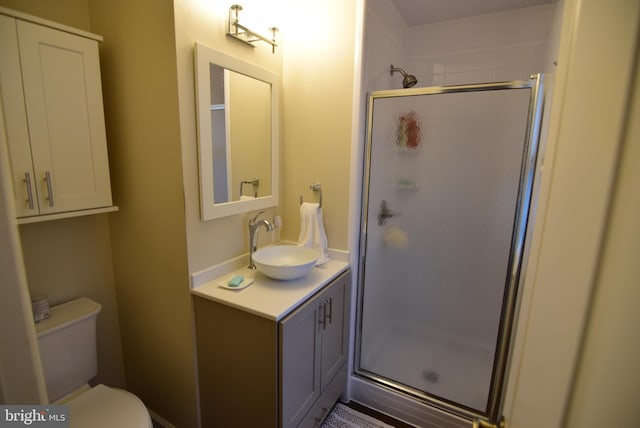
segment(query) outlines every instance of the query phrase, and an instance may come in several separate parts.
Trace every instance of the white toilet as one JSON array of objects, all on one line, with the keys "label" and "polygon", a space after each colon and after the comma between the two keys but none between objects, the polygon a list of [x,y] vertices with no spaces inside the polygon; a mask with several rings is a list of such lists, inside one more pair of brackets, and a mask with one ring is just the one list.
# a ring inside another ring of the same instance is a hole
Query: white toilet
[{"label": "white toilet", "polygon": [[36,324],[36,329],[47,390],[50,403],[69,406],[70,428],[152,428],[152,423],[148,411],[140,399],[130,392],[101,385],[90,387],[87,382],[97,375],[96,329],[96,318],[102,306],[89,298],[80,298],[50,308],[50,317]]}]

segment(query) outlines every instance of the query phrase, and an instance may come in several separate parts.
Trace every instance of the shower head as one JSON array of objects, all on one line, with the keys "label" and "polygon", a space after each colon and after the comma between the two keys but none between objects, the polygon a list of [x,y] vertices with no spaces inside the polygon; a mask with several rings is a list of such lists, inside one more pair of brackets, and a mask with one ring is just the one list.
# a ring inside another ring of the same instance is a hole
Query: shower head
[{"label": "shower head", "polygon": [[400,72],[403,76],[403,86],[404,88],[408,88],[412,87],[418,82],[417,78],[413,75],[408,75],[404,70],[400,68],[395,68],[392,64],[390,67],[390,75],[392,75],[396,71]]}]

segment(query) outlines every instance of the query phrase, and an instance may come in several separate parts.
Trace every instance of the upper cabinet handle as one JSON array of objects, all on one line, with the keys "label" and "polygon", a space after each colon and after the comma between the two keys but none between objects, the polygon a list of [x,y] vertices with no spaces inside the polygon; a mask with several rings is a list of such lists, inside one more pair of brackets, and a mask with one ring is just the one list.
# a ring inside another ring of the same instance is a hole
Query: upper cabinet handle
[{"label": "upper cabinet handle", "polygon": [[32,188],[31,181],[30,172],[26,172],[24,173],[25,177],[23,181],[26,183],[27,195],[27,202],[30,210],[34,210],[34,204]]},{"label": "upper cabinet handle", "polygon": [[51,175],[49,171],[45,171],[45,175],[44,179],[46,183],[47,187],[47,192],[48,196],[47,197],[49,204],[50,208],[54,206],[54,201],[53,197],[52,184]]}]

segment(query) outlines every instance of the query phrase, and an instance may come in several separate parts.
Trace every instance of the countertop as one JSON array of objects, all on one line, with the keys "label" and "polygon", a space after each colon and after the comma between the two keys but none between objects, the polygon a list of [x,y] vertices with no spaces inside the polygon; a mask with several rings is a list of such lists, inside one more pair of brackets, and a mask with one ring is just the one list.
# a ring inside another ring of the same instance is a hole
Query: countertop
[{"label": "countertop", "polygon": [[[282,319],[303,302],[335,278],[348,269],[348,263],[334,260],[329,260],[328,262],[313,268],[309,274],[296,280],[282,281],[272,279],[255,270],[251,270],[245,267],[238,269],[220,277],[193,288],[191,294],[243,310],[265,318],[277,321]],[[238,290],[232,290],[220,287],[220,284],[225,282],[234,275],[241,275],[247,278],[253,278],[253,283],[244,289]]]}]

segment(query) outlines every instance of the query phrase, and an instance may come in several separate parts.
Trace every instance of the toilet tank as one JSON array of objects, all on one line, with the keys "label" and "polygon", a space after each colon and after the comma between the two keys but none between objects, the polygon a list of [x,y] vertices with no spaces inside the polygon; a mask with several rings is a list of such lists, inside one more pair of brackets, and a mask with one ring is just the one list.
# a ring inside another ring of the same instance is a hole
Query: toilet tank
[{"label": "toilet tank", "polygon": [[50,307],[50,317],[35,324],[47,391],[50,403],[70,393],[84,384],[97,375],[96,324],[97,315],[101,309],[101,305],[90,299],[82,297],[57,306]]}]

